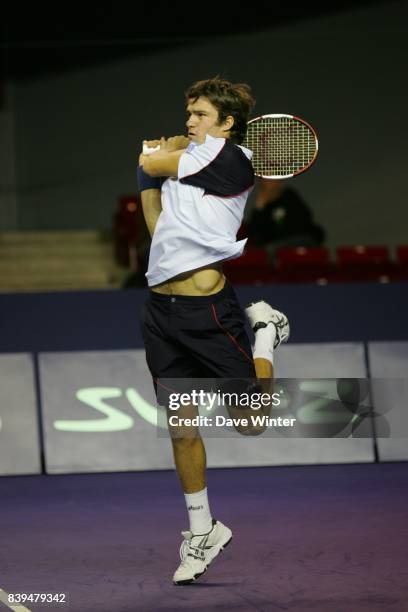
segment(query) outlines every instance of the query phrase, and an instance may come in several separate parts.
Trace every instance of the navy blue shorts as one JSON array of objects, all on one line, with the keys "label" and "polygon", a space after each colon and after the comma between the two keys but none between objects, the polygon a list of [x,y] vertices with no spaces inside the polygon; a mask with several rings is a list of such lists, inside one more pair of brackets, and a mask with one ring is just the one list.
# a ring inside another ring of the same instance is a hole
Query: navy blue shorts
[{"label": "navy blue shorts", "polygon": [[142,330],[145,346],[147,363],[156,388],[156,380],[162,378],[256,378],[250,341],[245,328],[246,319],[232,286],[227,283],[221,291],[209,296],[192,296],[164,295],[152,292],[145,304],[142,320]]}]

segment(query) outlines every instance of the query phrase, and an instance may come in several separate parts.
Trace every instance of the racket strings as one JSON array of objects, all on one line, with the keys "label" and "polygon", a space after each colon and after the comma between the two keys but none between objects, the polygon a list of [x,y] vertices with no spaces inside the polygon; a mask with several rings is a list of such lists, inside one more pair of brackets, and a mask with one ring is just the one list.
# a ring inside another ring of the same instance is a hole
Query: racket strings
[{"label": "racket strings", "polygon": [[254,152],[252,161],[255,173],[262,176],[288,176],[298,173],[310,164],[314,159],[317,153],[317,142],[313,131],[306,125],[292,117],[265,117],[260,120],[249,124],[244,144]]}]

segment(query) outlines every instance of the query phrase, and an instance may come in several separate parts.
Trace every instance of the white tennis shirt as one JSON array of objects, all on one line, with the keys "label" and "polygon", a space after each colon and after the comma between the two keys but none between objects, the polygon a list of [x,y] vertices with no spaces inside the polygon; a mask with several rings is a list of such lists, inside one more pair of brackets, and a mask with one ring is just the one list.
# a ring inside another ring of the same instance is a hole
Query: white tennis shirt
[{"label": "white tennis shirt", "polygon": [[157,285],[178,275],[217,262],[238,257],[242,254],[247,239],[236,241],[236,235],[242,222],[245,206],[248,196],[254,185],[254,175],[251,162],[252,152],[223,138],[215,138],[207,135],[204,144],[191,143],[179,159],[178,178],[169,178],[163,183],[161,192],[162,208],[153,234],[146,277],[150,287]]}]

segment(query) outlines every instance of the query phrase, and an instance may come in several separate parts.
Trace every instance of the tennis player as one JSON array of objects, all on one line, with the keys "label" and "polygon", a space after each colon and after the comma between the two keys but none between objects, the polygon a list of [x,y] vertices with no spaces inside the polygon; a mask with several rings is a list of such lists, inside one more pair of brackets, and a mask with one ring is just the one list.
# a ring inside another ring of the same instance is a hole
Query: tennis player
[{"label": "tennis player", "polygon": [[[188,137],[182,136],[144,142],[150,147],[160,146],[160,150],[148,155],[140,154],[138,176],[144,215],[152,239],[147,276],[150,294],[145,306],[142,325],[147,361],[157,393],[161,378],[268,378],[273,378],[273,352],[280,344],[289,338],[289,324],[286,316],[262,300],[252,304],[245,310],[255,334],[255,342],[253,351],[245,329],[245,316],[233,289],[223,274],[222,262],[242,255],[246,240],[236,241],[236,235],[241,224],[246,202],[254,184],[254,174],[251,162],[252,152],[240,145],[245,137],[247,121],[255,102],[248,85],[231,83],[219,78],[195,82],[186,92]],[[196,435],[172,438],[175,463],[184,493],[189,519],[190,530],[182,533],[184,540],[180,548],[181,563],[173,577],[174,584],[189,584],[205,572],[209,564],[231,540],[232,532],[228,527],[213,518],[209,506],[206,484],[206,456],[202,437]],[[249,435],[258,435],[260,430],[250,429],[240,432]]]}]

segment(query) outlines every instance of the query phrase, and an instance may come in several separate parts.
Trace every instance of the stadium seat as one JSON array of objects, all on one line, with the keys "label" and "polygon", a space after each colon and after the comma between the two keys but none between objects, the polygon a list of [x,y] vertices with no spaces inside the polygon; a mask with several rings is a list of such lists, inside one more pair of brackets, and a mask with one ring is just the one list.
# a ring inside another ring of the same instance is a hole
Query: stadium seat
[{"label": "stadium seat", "polygon": [[396,256],[397,264],[401,266],[408,267],[408,245],[401,245],[396,247]]},{"label": "stadium seat", "polygon": [[399,245],[396,249],[396,269],[395,274],[393,280],[404,281],[408,280],[408,245]]},{"label": "stadium seat", "polygon": [[389,247],[384,245],[353,245],[351,246],[340,246],[336,248],[336,266],[338,275],[347,282],[363,281],[380,282],[387,283],[394,279],[395,273],[395,265],[390,259]]},{"label": "stadium seat", "polygon": [[278,277],[278,282],[287,283],[311,283],[326,284],[330,281],[330,277],[332,273],[333,267],[329,259],[329,250],[324,247],[281,247],[276,254],[276,270]]},{"label": "stadium seat", "polygon": [[283,270],[305,268],[309,268],[319,266],[326,266],[329,262],[329,252],[327,248],[323,247],[281,247],[276,254],[276,266],[277,270]]},{"label": "stadium seat", "polygon": [[142,211],[140,199],[136,196],[123,196],[118,199],[117,204],[117,208],[113,217],[112,231],[114,243],[114,250],[116,262],[125,267],[129,266],[129,247],[137,243],[138,235],[138,220]]},{"label": "stadium seat", "polygon": [[355,245],[353,246],[340,246],[336,248],[337,261],[340,266],[359,265],[367,266],[389,264],[390,262],[389,250],[388,246],[371,246]]},{"label": "stadium seat", "polygon": [[224,262],[223,267],[227,277],[234,284],[263,284],[273,282],[275,277],[272,265],[271,265],[267,251],[263,248],[247,247],[241,257]]}]

